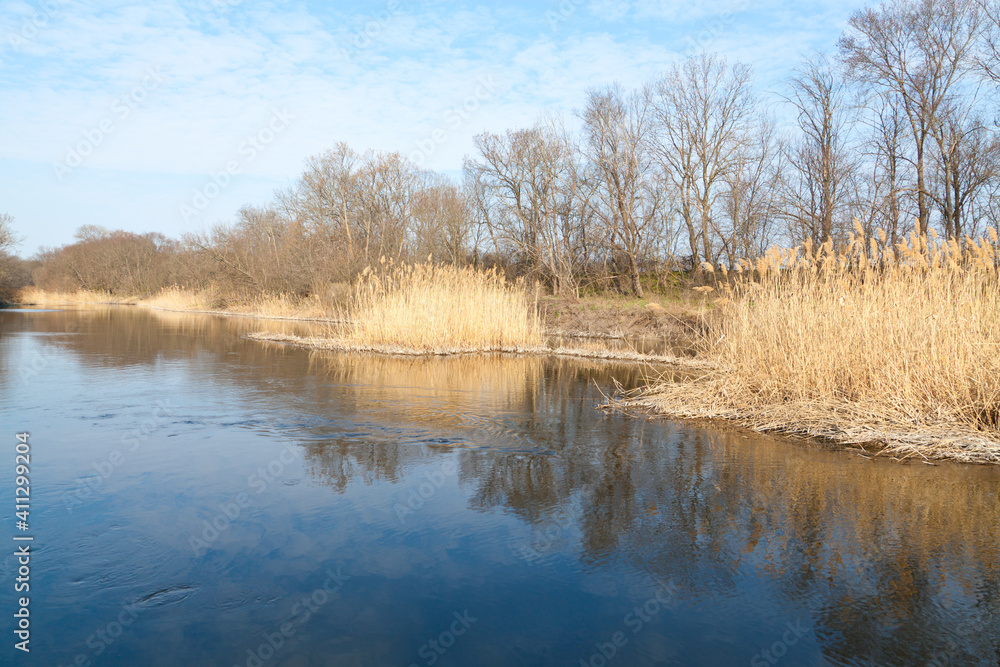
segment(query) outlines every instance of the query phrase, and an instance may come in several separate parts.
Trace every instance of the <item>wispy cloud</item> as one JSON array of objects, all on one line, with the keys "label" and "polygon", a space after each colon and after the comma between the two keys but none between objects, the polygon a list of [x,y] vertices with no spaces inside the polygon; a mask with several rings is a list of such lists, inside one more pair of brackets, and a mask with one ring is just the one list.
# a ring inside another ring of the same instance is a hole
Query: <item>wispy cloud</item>
[{"label": "wispy cloud", "polygon": [[[456,174],[475,134],[531,123],[545,109],[570,114],[582,104],[587,89],[614,81],[636,86],[691,50],[692,35],[726,16],[723,28],[712,31],[709,48],[756,64],[765,81],[792,67],[800,52],[834,43],[850,10],[832,2],[752,4],[732,0],[695,4],[654,0],[619,3],[568,0],[469,7],[450,2],[283,3],[228,0],[172,0],[142,5],[113,0],[29,0],[0,4],[0,119],[6,132],[0,150],[0,209],[11,211],[28,240],[22,250],[30,254],[38,244],[69,241],[73,228],[86,223],[178,233],[189,228],[175,213],[195,188],[223,168],[246,134],[257,131],[277,111],[286,110],[296,118],[268,150],[234,177],[233,185],[204,212],[207,222],[229,218],[248,192],[259,202],[296,177],[305,158],[343,140],[362,150],[369,147],[411,154],[438,128],[447,127],[447,134],[425,158],[425,166]],[[114,126],[72,172],[59,179],[55,167],[109,118]],[[446,114],[472,96],[485,76],[498,84],[458,126],[445,120]],[[162,82],[136,100],[132,95],[151,69],[164,73]],[[121,119],[123,99],[130,113]]]}]

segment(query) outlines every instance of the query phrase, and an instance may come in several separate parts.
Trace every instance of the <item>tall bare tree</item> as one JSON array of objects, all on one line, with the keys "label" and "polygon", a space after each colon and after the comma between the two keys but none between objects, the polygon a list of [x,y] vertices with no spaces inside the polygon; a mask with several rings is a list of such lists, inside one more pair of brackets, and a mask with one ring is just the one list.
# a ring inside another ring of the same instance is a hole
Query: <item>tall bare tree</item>
[{"label": "tall bare tree", "polygon": [[729,225],[729,229],[717,229],[731,267],[740,259],[750,259],[761,256],[774,240],[775,223],[781,203],[779,189],[784,166],[774,125],[770,119],[761,118],[759,128],[752,134],[752,141],[748,143],[736,154],[734,168],[728,171],[724,177],[726,188],[722,197],[723,207]]},{"label": "tall bare tree", "polygon": [[582,115],[585,135],[585,153],[593,168],[596,187],[592,208],[605,230],[605,236],[615,259],[622,260],[630,289],[636,296],[643,297],[640,270],[640,264],[648,231],[661,214],[662,191],[658,166],[652,155],[653,109],[648,88],[626,94],[618,84],[605,89],[591,91]]},{"label": "tall bare tree", "polygon": [[699,273],[702,260],[712,262],[716,258],[712,219],[716,201],[723,189],[725,177],[737,167],[738,157],[752,142],[752,134],[758,120],[758,102],[752,87],[752,69],[738,62],[730,66],[726,60],[713,55],[700,55],[688,59],[659,78],[655,84],[655,104],[657,123],[656,153],[677,192],[676,208],[687,228],[693,266]]},{"label": "tall bare tree", "polygon": [[840,53],[851,77],[869,87],[873,95],[893,93],[907,122],[908,137],[912,143],[919,233],[926,233],[929,228],[932,202],[929,190],[928,168],[931,164],[934,135],[950,103],[959,92],[964,81],[977,65],[979,41],[986,25],[978,3],[973,0],[888,0],[878,7],[859,10],[850,17],[848,30],[839,41]]},{"label": "tall bare tree", "polygon": [[789,80],[790,91],[784,98],[796,109],[799,138],[789,143],[786,149],[786,159],[790,168],[783,189],[784,209],[796,242],[801,242],[807,238],[818,245],[834,238],[835,224],[846,217],[850,191],[848,187],[856,162],[851,153],[846,135],[851,123],[846,86],[822,55],[805,60]]},{"label": "tall bare tree", "polygon": [[426,184],[416,193],[412,207],[415,253],[417,258],[432,257],[438,261],[460,264],[465,263],[472,244],[471,216],[468,203],[463,192],[449,180],[437,175],[428,175]]},{"label": "tall bare tree", "polygon": [[531,128],[509,131],[502,135],[484,133],[474,138],[479,158],[465,160],[465,170],[475,205],[475,214],[485,226],[496,252],[526,264],[528,269],[550,285],[555,292],[575,293],[577,288],[576,261],[577,228],[569,212],[579,191],[574,147],[568,144],[567,137],[550,126],[540,123]]},{"label": "tall bare tree", "polygon": [[950,238],[960,239],[968,233],[976,233],[975,222],[970,215],[976,198],[988,191],[988,186],[1000,177],[1000,140],[978,116],[956,112],[941,121],[935,134],[939,152],[933,175],[937,185],[932,191],[932,197],[939,210],[945,233]]},{"label": "tall bare tree", "polygon": [[14,217],[5,212],[0,214],[0,252],[5,252],[13,248],[18,242],[18,238],[13,229]]},{"label": "tall bare tree", "polygon": [[338,265],[346,272],[336,278],[346,278],[360,263],[355,257],[355,205],[358,175],[362,157],[345,144],[341,143],[335,147],[307,160],[303,174],[292,188],[278,193],[276,203],[285,218],[292,220],[310,242],[311,260],[315,263],[327,263],[318,255],[339,257]]}]

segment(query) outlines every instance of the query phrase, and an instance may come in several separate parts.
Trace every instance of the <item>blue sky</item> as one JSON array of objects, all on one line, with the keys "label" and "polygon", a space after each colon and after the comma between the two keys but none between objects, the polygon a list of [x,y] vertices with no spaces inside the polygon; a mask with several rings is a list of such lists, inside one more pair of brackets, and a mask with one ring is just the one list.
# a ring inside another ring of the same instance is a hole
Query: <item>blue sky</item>
[{"label": "blue sky", "polygon": [[294,183],[305,159],[343,140],[359,151],[369,148],[398,151],[425,166],[457,177],[475,134],[533,124],[542,112],[562,113],[570,123],[589,89],[617,81],[627,87],[637,86],[684,57],[703,49],[753,64],[761,89],[774,89],[804,52],[832,51],[850,13],[862,5],[825,0],[763,3],[740,0],[710,0],[701,4],[660,0],[470,3],[391,0],[372,2],[258,2],[254,0],[162,0],[144,5],[102,0],[31,0],[0,3],[0,209],[14,216],[23,256],[71,241],[74,230],[83,224],[178,235],[230,220],[241,204],[267,202],[274,190]]}]

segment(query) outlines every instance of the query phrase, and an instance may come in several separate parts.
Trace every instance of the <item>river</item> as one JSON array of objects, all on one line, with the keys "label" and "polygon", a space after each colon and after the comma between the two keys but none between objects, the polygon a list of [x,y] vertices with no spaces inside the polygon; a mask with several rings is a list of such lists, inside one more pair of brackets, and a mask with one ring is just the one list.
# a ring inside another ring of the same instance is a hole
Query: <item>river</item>
[{"label": "river", "polygon": [[[597,409],[617,378],[626,387],[643,381],[642,367],[543,357],[406,358],[317,352],[247,340],[242,335],[257,330],[315,333],[316,325],[154,311],[131,306],[0,311],[0,411],[6,443],[3,578],[4,664],[144,666],[517,665],[1000,665],[1000,468],[871,460],[804,441],[767,437],[711,425],[611,414]],[[15,650],[18,570],[13,536],[30,536],[30,655]],[[30,522],[26,531],[16,530],[13,498],[15,433],[30,432]]]}]

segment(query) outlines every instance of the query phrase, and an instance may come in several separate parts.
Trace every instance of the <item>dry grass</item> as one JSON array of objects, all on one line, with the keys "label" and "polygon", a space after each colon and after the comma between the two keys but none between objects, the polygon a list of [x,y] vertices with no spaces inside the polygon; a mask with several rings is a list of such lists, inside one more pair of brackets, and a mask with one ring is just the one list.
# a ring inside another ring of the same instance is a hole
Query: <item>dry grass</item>
[{"label": "dry grass", "polygon": [[914,236],[894,249],[855,239],[840,254],[829,246],[773,252],[731,274],[722,270],[722,307],[706,320],[707,332],[699,344],[699,353],[718,365],[692,385],[661,383],[626,401],[680,416],[732,418],[755,429],[820,436],[839,442],[873,447],[894,456],[1000,463],[1000,288],[996,231],[989,229],[989,238],[958,243]]},{"label": "dry grass", "polygon": [[315,297],[298,298],[285,294],[277,295],[262,295],[254,298],[245,304],[238,305],[233,310],[261,316],[275,318],[280,317],[302,319],[325,319],[334,316],[335,312]]},{"label": "dry grass", "polygon": [[283,294],[275,295],[260,295],[243,299],[237,299],[223,295],[214,288],[195,290],[172,286],[162,290],[154,296],[142,298],[114,296],[109,293],[98,291],[78,290],[74,292],[62,292],[48,291],[33,287],[26,288],[19,293],[17,300],[22,303],[49,304],[137,304],[168,311],[209,313],[216,314],[242,314],[275,319],[312,319],[327,320],[334,319],[339,312],[336,304],[316,296],[301,298]]},{"label": "dry grass", "polygon": [[34,287],[28,287],[21,290],[18,294],[16,301],[20,303],[31,304],[88,304],[135,303],[134,299],[114,296],[107,292],[100,291],[78,290],[74,292],[47,291]]},{"label": "dry grass", "polygon": [[154,296],[141,300],[141,304],[166,310],[190,311],[211,309],[214,301],[212,294],[205,292],[185,289],[176,286],[165,288]]},{"label": "dry grass", "polygon": [[[164,310],[226,314],[246,314],[264,318],[285,319],[331,319],[336,313],[336,309],[315,296],[303,298],[282,294],[276,295],[261,295],[242,300],[224,299],[215,289],[191,290],[174,286],[162,290],[155,296],[140,300],[140,304]],[[218,304],[226,300],[226,306],[222,309]]]},{"label": "dry grass", "polygon": [[428,264],[383,267],[376,271],[366,270],[356,285],[350,307],[341,319],[346,321],[333,331],[345,344],[373,349],[390,348],[426,353],[465,351],[498,351],[543,344],[544,338],[543,327],[534,304],[519,284],[512,284],[497,272]]}]

